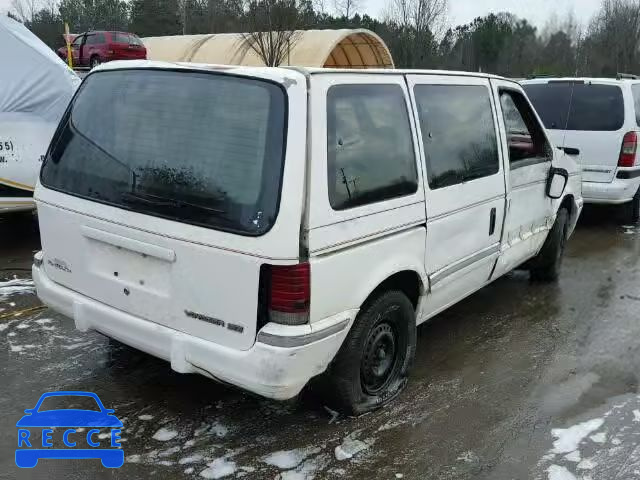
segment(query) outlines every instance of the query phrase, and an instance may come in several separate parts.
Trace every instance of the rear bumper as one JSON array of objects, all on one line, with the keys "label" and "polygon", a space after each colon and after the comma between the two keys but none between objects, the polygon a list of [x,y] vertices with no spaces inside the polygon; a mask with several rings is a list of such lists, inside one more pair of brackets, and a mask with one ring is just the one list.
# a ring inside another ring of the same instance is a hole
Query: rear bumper
[{"label": "rear bumper", "polygon": [[358,310],[348,311],[321,321],[322,329],[315,328],[311,325],[289,327],[269,324],[262,329],[256,342],[251,349],[244,351],[232,349],[131,315],[91,299],[58,284],[49,279],[44,270],[37,265],[42,258],[40,252],[32,269],[33,278],[39,298],[51,308],[73,319],[78,330],[85,331],[94,330],[152,355],[169,361],[173,370],[182,373],[199,373],[214,379],[237,386],[266,397],[283,400],[296,396],[311,378],[323,372],[336,355]]},{"label": "rear bumper", "polygon": [[640,177],[629,179],[624,179],[616,178],[610,183],[582,182],[582,192],[585,203],[600,204],[622,204],[631,201],[640,186]]}]

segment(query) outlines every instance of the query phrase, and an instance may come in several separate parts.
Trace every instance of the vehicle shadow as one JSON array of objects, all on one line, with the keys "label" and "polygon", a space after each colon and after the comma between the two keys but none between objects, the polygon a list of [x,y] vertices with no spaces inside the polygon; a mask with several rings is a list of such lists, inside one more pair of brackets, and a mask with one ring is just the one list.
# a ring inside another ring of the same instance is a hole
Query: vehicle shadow
[{"label": "vehicle shadow", "polygon": [[12,213],[10,214],[0,215],[0,272],[13,271],[30,270],[32,258],[32,253],[40,249],[40,239],[36,216],[31,213]]}]

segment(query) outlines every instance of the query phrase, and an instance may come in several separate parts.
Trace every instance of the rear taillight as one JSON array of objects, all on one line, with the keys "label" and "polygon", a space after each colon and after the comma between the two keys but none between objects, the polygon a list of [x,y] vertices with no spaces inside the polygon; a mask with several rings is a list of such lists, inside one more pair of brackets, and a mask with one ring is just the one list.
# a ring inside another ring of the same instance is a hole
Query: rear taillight
[{"label": "rear taillight", "polygon": [[618,164],[619,167],[632,167],[635,165],[637,148],[637,136],[636,132],[627,132],[624,136]]},{"label": "rear taillight", "polygon": [[269,305],[269,317],[272,322],[287,325],[299,325],[308,323],[309,317],[310,295],[310,265],[306,263],[287,266],[270,266]]}]

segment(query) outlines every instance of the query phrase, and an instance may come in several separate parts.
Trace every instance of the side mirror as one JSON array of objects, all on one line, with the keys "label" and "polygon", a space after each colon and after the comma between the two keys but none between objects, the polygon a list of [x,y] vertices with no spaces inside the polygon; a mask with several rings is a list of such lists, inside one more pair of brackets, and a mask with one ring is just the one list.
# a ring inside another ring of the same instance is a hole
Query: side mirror
[{"label": "side mirror", "polygon": [[568,172],[564,169],[552,167],[549,172],[546,187],[546,195],[552,199],[556,199],[561,198],[564,192],[569,177]]}]

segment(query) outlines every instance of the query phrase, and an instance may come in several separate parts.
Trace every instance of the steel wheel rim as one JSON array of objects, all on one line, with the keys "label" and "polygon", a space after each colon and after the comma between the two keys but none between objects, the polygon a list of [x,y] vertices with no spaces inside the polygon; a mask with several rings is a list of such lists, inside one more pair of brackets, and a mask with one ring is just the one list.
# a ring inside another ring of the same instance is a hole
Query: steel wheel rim
[{"label": "steel wheel rim", "polygon": [[364,391],[370,395],[375,395],[385,390],[393,378],[398,359],[399,344],[397,333],[393,326],[388,321],[383,320],[372,329],[367,337],[361,362],[361,383]]}]

